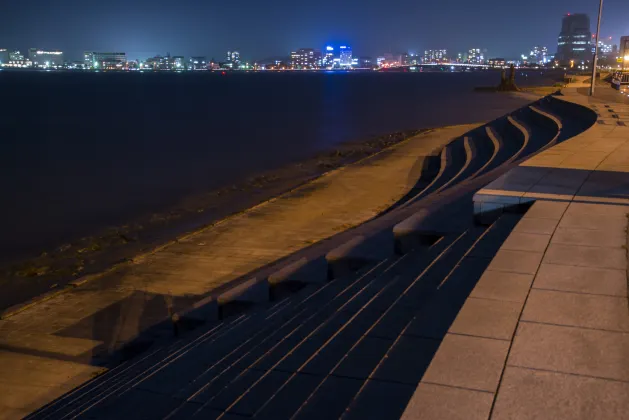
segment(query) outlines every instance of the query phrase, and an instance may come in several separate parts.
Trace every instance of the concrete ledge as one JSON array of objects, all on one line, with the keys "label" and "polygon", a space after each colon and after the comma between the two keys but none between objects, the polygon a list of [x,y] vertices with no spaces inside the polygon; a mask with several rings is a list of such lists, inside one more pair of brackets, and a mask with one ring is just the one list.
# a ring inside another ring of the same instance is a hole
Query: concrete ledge
[{"label": "concrete ledge", "polygon": [[437,235],[424,231],[429,223],[432,211],[422,208],[419,212],[394,226],[393,233],[395,244],[395,249],[398,254],[404,254],[414,249],[429,245],[435,241],[431,240]]},{"label": "concrete ledge", "polygon": [[285,282],[294,281],[305,283],[324,283],[327,279],[328,263],[324,256],[314,259],[309,259],[304,257],[294,262],[289,264],[268,276],[268,282],[271,286]]},{"label": "concrete ledge", "polygon": [[269,301],[270,297],[268,279],[261,280],[257,278],[253,278],[251,279],[239,284],[228,290],[220,294],[215,298],[220,306],[231,302],[237,302],[260,303]]},{"label": "concrete ledge", "polygon": [[394,239],[393,232],[389,229],[367,236],[362,235],[355,237],[342,245],[332,250],[326,254],[325,258],[328,264],[328,278],[332,279],[344,276],[352,273],[371,262],[383,260],[395,254]]},{"label": "concrete ledge", "polygon": [[200,320],[206,322],[217,321],[219,318],[219,308],[217,300],[214,296],[209,296],[195,303],[190,307],[180,312],[174,313],[171,320],[175,323],[182,319],[189,319]]}]

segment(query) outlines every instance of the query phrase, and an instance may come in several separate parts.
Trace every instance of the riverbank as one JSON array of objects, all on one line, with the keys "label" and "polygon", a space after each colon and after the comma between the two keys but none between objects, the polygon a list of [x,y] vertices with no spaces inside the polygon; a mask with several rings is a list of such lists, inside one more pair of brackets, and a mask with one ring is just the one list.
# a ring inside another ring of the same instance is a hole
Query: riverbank
[{"label": "riverbank", "polygon": [[[187,236],[160,249],[60,293],[0,320],[0,364],[7,366],[4,384],[12,390],[0,396],[0,418],[20,418],[97,375],[119,360],[112,356],[132,357],[160,340],[170,339],[172,332],[169,328],[141,335],[165,319],[170,308],[185,309],[211,291],[258,269],[327,239],[333,240],[336,234],[372,219],[408,193],[420,177],[424,160],[429,156],[436,156],[443,146],[478,125],[462,125],[432,130],[396,143],[366,158],[333,170],[291,191]],[[35,384],[23,378],[39,378],[45,375],[46,381]]]},{"label": "riverbank", "polygon": [[211,225],[229,216],[237,214],[322,176],[330,171],[384,151],[410,138],[428,130],[409,130],[376,137],[363,141],[347,142],[328,152],[317,154],[310,158],[244,179],[222,188],[189,196],[184,200],[162,211],[148,214],[120,226],[110,227],[96,233],[42,252],[37,256],[17,262],[5,262],[0,268],[3,273],[0,284],[4,291],[0,299],[0,311],[30,300],[44,293],[53,293],[64,288],[68,284],[123,263],[172,241],[183,235]]}]

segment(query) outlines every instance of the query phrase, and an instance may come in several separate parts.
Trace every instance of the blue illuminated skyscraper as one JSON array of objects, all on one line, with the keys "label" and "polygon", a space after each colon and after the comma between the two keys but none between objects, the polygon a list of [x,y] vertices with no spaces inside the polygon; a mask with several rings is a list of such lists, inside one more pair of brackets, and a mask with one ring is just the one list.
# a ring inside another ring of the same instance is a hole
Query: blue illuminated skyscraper
[{"label": "blue illuminated skyscraper", "polygon": [[340,51],[340,63],[341,67],[351,67],[352,63],[352,51],[350,47],[346,46],[341,46],[339,47]]},{"label": "blue illuminated skyscraper", "polygon": [[334,48],[331,46],[326,46],[325,50],[325,54],[323,57],[323,61],[322,66],[325,68],[330,68],[333,66],[334,56]]}]

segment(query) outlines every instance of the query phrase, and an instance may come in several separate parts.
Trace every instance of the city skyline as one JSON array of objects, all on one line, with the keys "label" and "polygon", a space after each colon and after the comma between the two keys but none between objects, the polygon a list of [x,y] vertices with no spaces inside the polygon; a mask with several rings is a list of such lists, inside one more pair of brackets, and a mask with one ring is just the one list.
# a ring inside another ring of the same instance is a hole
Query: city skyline
[{"label": "city skyline", "polygon": [[[183,6],[141,0],[130,5],[115,0],[105,5],[96,5],[70,0],[49,4],[41,0],[34,0],[26,6],[21,2],[14,2],[5,7],[5,21],[0,27],[0,47],[27,50],[32,47],[63,50],[69,60],[80,60],[85,50],[126,51],[129,57],[142,59],[167,52],[187,56],[203,55],[220,59],[226,50],[236,49],[252,61],[289,53],[299,48],[321,47],[329,43],[352,45],[356,54],[375,57],[383,53],[414,52],[419,54],[427,49],[446,49],[453,52],[464,52],[474,46],[486,47],[491,57],[516,57],[532,45],[548,45],[550,53],[554,53],[561,17],[567,13],[585,13],[595,20],[598,2],[591,0],[580,0],[545,3],[540,0],[531,0],[524,6],[505,7],[503,2],[487,0],[481,5],[459,0],[450,0],[436,4],[419,4],[405,0],[394,6],[377,1],[367,3],[349,0],[343,4],[321,1],[316,9],[303,13],[303,6],[280,0],[264,7],[248,0],[236,6],[225,3],[210,5],[193,2]],[[615,42],[629,31],[629,21],[623,20],[623,0],[606,0],[601,31],[605,37],[612,36]],[[463,13],[450,13],[454,9]]]}]

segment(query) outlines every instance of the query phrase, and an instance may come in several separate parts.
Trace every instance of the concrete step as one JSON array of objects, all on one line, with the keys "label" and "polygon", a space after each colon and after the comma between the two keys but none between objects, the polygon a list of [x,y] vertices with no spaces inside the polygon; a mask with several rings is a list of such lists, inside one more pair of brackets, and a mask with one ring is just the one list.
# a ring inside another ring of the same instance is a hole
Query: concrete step
[{"label": "concrete step", "polygon": [[529,141],[526,149],[519,156],[519,158],[524,158],[550,145],[555,141],[559,134],[559,128],[554,121],[544,115],[539,113],[528,107],[520,110],[513,114],[513,118],[522,126],[526,128],[530,134]]}]

